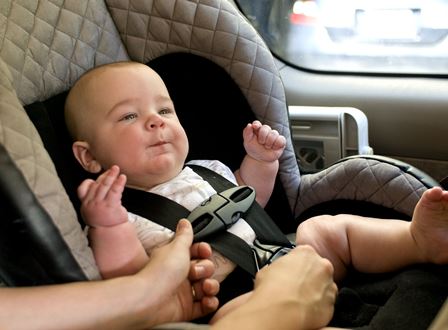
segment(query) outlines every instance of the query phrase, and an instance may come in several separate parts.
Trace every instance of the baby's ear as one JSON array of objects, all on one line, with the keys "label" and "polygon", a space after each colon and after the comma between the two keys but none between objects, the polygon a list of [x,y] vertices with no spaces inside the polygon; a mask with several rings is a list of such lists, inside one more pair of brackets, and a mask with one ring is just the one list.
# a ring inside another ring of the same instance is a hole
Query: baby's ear
[{"label": "baby's ear", "polygon": [[96,161],[94,157],[90,151],[89,144],[84,141],[75,141],[72,146],[72,150],[75,157],[81,165],[85,170],[91,173],[99,173],[101,170],[101,165]]}]

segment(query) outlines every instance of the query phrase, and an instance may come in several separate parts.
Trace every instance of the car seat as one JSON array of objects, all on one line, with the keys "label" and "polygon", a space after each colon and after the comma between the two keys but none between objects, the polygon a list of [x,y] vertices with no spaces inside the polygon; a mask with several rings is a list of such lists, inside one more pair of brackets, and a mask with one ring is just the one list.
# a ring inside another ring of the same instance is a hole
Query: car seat
[{"label": "car seat", "polygon": [[[167,85],[190,141],[190,159],[220,159],[234,170],[243,155],[241,131],[247,122],[256,118],[278,130],[287,140],[286,150],[280,160],[280,169],[274,193],[266,209],[285,233],[294,232],[299,222],[315,214],[344,212],[373,216],[409,219],[418,200],[426,188],[439,184],[424,173],[408,165],[386,157],[369,156],[347,158],[316,174],[301,175],[292,143],[284,90],[271,53],[259,35],[231,2],[224,0],[102,0],[30,1],[5,0],[0,7],[0,159],[1,229],[0,278],[7,287],[99,279],[99,274],[77,213],[80,206],[75,194],[77,186],[86,175],[79,167],[71,154],[70,142],[63,120],[63,106],[66,93],[80,75],[91,68],[105,63],[130,60],[146,63],[158,71]],[[392,274],[372,275],[352,273],[342,285],[332,325],[370,329],[422,329],[427,327],[447,297],[446,267],[423,265]]]}]

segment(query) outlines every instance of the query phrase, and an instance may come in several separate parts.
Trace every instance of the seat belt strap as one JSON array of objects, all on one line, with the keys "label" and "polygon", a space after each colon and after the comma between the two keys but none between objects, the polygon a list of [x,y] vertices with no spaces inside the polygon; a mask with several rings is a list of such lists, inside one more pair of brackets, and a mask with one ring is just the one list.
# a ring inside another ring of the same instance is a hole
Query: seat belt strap
[{"label": "seat belt strap", "polygon": [[122,202],[126,210],[162,225],[165,227],[175,231],[179,220],[188,217],[190,212],[180,204],[160,195],[133,188],[126,187],[123,192],[122,198]]},{"label": "seat belt strap", "polygon": [[[141,190],[126,187],[123,193],[122,202],[127,209],[129,211],[161,225],[175,231],[178,221],[182,218],[187,218],[190,213],[188,209],[177,203],[163,196]],[[254,257],[254,253],[249,245],[242,239],[226,231],[221,232],[204,240],[208,243],[216,250],[239,266],[253,277],[259,269]]]},{"label": "seat belt strap", "polygon": [[[140,190],[126,187],[123,193],[122,201],[127,210],[157,223],[175,231],[178,221],[189,216],[190,211],[181,205],[163,196]],[[259,268],[257,257],[251,247],[242,239],[226,231],[223,231],[218,234],[209,237],[203,240],[208,243],[216,250],[234,262],[254,277]],[[292,249],[293,245],[281,231],[267,213],[258,203],[254,202],[244,217],[245,221],[251,226],[255,233],[258,241],[264,244],[280,246]],[[205,167],[197,165],[187,165],[211,185],[218,193],[233,187],[236,185],[217,173]]]}]

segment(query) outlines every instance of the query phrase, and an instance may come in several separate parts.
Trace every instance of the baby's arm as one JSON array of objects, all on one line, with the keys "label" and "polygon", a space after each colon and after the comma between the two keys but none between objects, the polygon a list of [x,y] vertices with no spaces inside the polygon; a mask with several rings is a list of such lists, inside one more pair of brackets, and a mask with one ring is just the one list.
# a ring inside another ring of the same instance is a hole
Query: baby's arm
[{"label": "baby's arm", "polygon": [[120,175],[118,166],[113,166],[99,176],[96,181],[88,179],[82,182],[78,189],[78,195],[81,201],[81,214],[84,220],[89,227],[88,232],[89,242],[94,254],[94,256],[103,278],[109,278],[113,277],[133,274],[140,270],[148,262],[148,257],[143,247],[138,239],[134,228],[127,218],[127,211],[121,204],[121,197],[126,182],[126,178],[122,173]]},{"label": "baby's arm", "polygon": [[264,207],[267,203],[272,193],[279,165],[278,159],[282,154],[286,144],[286,141],[284,137],[267,125],[262,125],[259,121],[255,121],[247,125],[243,131],[244,146],[247,153],[243,160],[239,170],[234,173],[240,185],[250,185],[256,190],[256,199],[259,204]]}]

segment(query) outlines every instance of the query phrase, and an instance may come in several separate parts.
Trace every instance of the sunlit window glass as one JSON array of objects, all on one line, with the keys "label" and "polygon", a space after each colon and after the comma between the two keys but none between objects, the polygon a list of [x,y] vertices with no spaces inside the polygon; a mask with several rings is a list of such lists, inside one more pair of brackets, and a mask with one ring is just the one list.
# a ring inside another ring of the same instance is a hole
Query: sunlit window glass
[{"label": "sunlit window glass", "polygon": [[404,74],[448,75],[448,0],[421,0],[417,1],[407,0],[236,0],[242,11],[259,31],[274,54],[292,64],[306,69],[322,71]]}]

